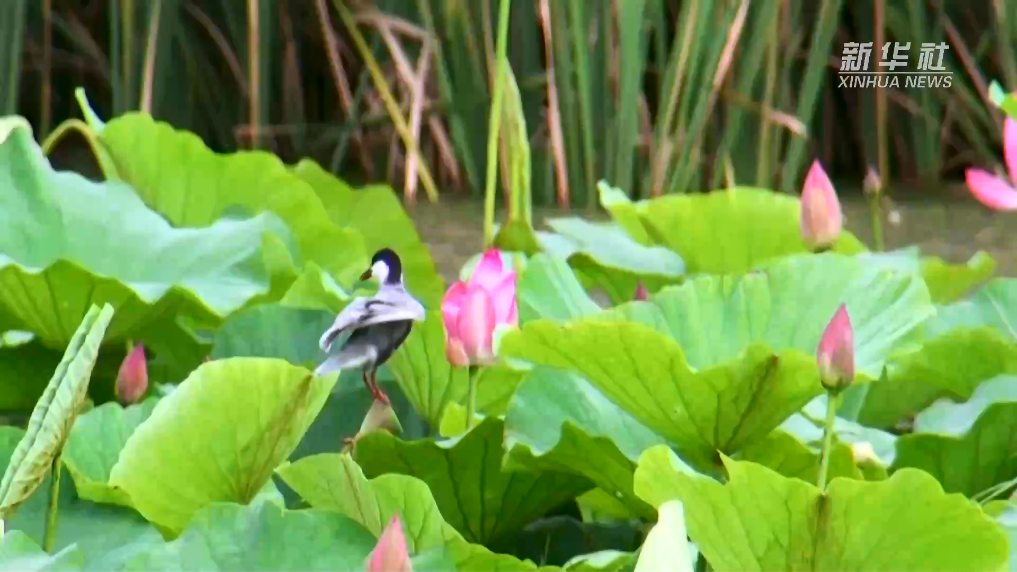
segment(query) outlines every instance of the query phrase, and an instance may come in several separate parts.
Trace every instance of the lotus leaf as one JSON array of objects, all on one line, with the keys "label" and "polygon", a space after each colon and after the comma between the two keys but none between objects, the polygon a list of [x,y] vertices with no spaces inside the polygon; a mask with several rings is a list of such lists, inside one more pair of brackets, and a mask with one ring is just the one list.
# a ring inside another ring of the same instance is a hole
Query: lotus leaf
[{"label": "lotus leaf", "polygon": [[[897,442],[897,453],[892,470],[899,470],[904,467],[916,467],[936,477],[946,491],[973,496],[1017,477],[1017,401],[1010,397],[1017,377],[1008,377],[1001,380],[1009,389],[1006,394],[1001,392],[993,399],[979,395],[974,408],[970,403],[940,406],[939,421],[930,423],[927,417],[923,425],[931,425],[935,433],[917,432],[900,437]],[[953,424],[948,420],[962,417],[966,418],[963,423]]]},{"label": "lotus leaf", "polygon": [[140,513],[172,534],[181,532],[196,512],[214,502],[248,503],[263,489],[277,466],[288,457],[320,410],[336,380],[336,376],[316,377],[309,371],[278,359],[260,358],[228,358],[203,364],[174,391],[159,401],[148,420],[141,424],[127,440],[117,462],[111,470],[109,484],[123,490]]},{"label": "lotus leaf", "polygon": [[148,419],[160,399],[156,397],[150,397],[143,402],[126,408],[115,402],[107,402],[78,417],[70,432],[62,459],[72,478],[78,494],[81,498],[99,502],[120,504],[126,506],[131,506],[129,499],[124,491],[109,486],[110,471],[117,461],[126,442],[141,423]]},{"label": "lotus leaf", "polygon": [[592,487],[587,479],[566,473],[543,470],[521,470],[507,471],[502,469],[503,421],[493,418],[486,418],[469,432],[456,438],[440,441],[425,440],[405,442],[387,433],[377,432],[366,435],[357,442],[353,457],[371,479],[389,472],[415,476],[427,484],[442,515],[468,541],[486,544],[517,532],[532,520]]},{"label": "lotus leaf", "polygon": [[924,341],[916,350],[895,356],[887,365],[887,383],[874,384],[862,391],[857,421],[873,427],[891,427],[901,419],[915,414],[940,397],[962,400],[968,399],[980,383],[1002,374],[1017,374],[1017,279],[994,279],[965,300],[937,308],[936,315],[923,323]]},{"label": "lotus leaf", "polygon": [[400,474],[385,474],[369,480],[349,455],[323,454],[304,458],[291,464],[282,465],[278,471],[283,480],[313,507],[338,511],[356,520],[376,536],[380,536],[383,529],[393,514],[398,514],[403,522],[409,550],[413,552],[420,552],[443,546],[451,556],[457,570],[461,572],[511,570],[532,570],[536,568],[532,562],[519,560],[510,556],[493,553],[481,545],[468,543],[456,529],[445,521],[426,483],[414,477]]},{"label": "lotus leaf", "polygon": [[544,320],[531,321],[502,337],[498,352],[506,357],[575,371],[647,427],[673,442],[698,467],[712,466],[716,450],[731,454],[764,436],[821,392],[813,355],[822,330],[840,301],[846,302],[854,323],[857,372],[876,380],[888,356],[932,310],[925,287],[917,277],[867,267],[853,258],[836,255],[810,256],[783,259],[763,271],[739,277],[698,277],[681,286],[665,288],[646,302],[634,302],[563,325]]},{"label": "lotus leaf", "polygon": [[307,159],[300,161],[292,171],[312,187],[324,205],[332,221],[341,227],[355,229],[362,235],[368,255],[385,247],[394,249],[399,254],[403,267],[407,289],[421,300],[428,307],[439,304],[444,292],[444,282],[438,274],[433,259],[421,240],[410,218],[404,209],[398,197],[391,188],[384,186],[371,186],[355,190],[323,169],[315,162]]},{"label": "lotus leaf", "polygon": [[565,218],[549,219],[545,221],[556,233],[541,232],[536,235],[544,251],[565,259],[585,280],[588,285],[602,288],[615,304],[631,300],[637,287],[641,282],[654,291],[666,285],[680,283],[684,278],[684,264],[680,256],[661,246],[644,246],[635,241],[616,223],[593,223],[580,218]]},{"label": "lotus leaf", "polygon": [[588,478],[600,488],[629,507],[636,513],[650,519],[656,517],[653,509],[637,498],[632,491],[632,475],[640,455],[646,449],[666,442],[663,438],[641,424],[591,386],[589,382],[572,372],[539,367],[527,374],[512,399],[505,417],[505,441],[510,465],[514,463],[535,468],[563,472],[573,472]]},{"label": "lotus leaf", "polygon": [[980,508],[959,495],[946,494],[933,477],[917,469],[902,469],[885,481],[869,482],[839,477],[831,481],[825,495],[812,484],[782,476],[755,463],[722,458],[729,477],[726,484],[674,468],[667,456],[669,452],[658,447],[645,452],[636,473],[636,493],[655,506],[676,498],[683,503],[689,535],[715,570],[999,570],[1007,565],[1009,550],[1006,536]]},{"label": "lotus leaf", "polygon": [[209,225],[237,207],[255,214],[270,212],[280,217],[294,233],[300,252],[299,260],[315,262],[345,284],[352,283],[368,262],[363,240],[355,230],[337,227],[329,218],[321,201],[309,184],[293,173],[275,155],[262,151],[244,151],[226,155],[214,153],[199,137],[139,112],[124,114],[108,122],[99,135],[102,144],[116,166],[118,176],[133,187],[148,206],[162,214],[175,226],[200,228]]},{"label": "lotus leaf", "polygon": [[0,484],[0,518],[6,518],[35,491],[52,468],[59,470],[59,456],[87,392],[89,380],[104,334],[114,314],[113,308],[107,304],[101,310],[93,305],[86,314],[73,336],[61,361],[33,411],[24,435],[11,456]]},{"label": "lotus leaf", "polygon": [[363,566],[376,541],[370,532],[355,521],[340,513],[314,509],[288,510],[270,501],[259,501],[247,506],[222,502],[213,503],[200,510],[180,537],[171,542],[153,546],[127,563],[129,570],[198,570],[221,571],[270,570],[356,570]]},{"label": "lotus leaf", "polygon": [[110,343],[143,334],[166,338],[179,328],[176,317],[189,317],[213,325],[237,309],[267,296],[272,285],[261,248],[269,233],[287,237],[288,231],[276,217],[268,213],[244,220],[233,219],[209,220],[205,228],[174,228],[161,215],[149,209],[127,185],[118,182],[94,183],[75,173],[54,171],[27,129],[15,128],[0,147],[0,203],[0,330],[30,330],[50,347],[63,347],[91,305],[109,303],[118,310],[105,339]]},{"label": "lotus leaf", "polygon": [[[799,198],[764,189],[740,187],[697,194],[675,194],[627,204],[623,193],[612,192],[605,185],[601,190],[601,200],[615,217],[622,216],[624,220],[617,219],[637,242],[644,234],[655,244],[665,246],[682,257],[687,273],[736,273],[745,272],[785,256],[807,252],[800,230],[800,203]],[[845,230],[832,249],[841,254],[856,254],[866,251],[865,246],[853,235]],[[637,218],[644,230],[637,230],[633,218]]]},{"label": "lotus leaf", "polygon": [[519,318],[521,323],[538,318],[565,321],[598,312],[602,309],[588,296],[570,268],[562,259],[542,253],[532,257],[517,281],[517,295]]}]

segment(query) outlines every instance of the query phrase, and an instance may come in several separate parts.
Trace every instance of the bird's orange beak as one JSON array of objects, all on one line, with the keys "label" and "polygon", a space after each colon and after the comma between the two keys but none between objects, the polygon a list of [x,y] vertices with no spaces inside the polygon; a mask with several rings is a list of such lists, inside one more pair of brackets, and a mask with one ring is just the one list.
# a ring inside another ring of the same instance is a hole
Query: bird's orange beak
[{"label": "bird's orange beak", "polygon": [[372,272],[370,268],[368,268],[360,277],[360,281],[365,281],[371,278],[372,276]]}]

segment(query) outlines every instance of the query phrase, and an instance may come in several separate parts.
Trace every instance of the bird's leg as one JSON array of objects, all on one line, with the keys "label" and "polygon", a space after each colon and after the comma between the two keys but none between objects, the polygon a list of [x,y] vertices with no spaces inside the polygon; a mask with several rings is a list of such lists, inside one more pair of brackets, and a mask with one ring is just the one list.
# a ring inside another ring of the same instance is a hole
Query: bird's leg
[{"label": "bird's leg", "polygon": [[365,387],[369,389],[374,394],[374,389],[370,381],[369,375],[369,371],[365,368],[362,373],[363,373],[363,380]]},{"label": "bird's leg", "polygon": [[372,370],[371,375],[371,387],[372,393],[376,399],[386,404],[390,404],[390,400],[386,393],[378,386],[376,377],[377,375],[377,370]]}]

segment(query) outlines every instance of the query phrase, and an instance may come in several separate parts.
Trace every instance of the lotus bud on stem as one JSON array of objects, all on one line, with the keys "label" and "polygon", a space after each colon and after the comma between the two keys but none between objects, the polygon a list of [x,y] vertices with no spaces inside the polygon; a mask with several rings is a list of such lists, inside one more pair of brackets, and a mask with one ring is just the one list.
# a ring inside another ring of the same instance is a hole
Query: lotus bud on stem
[{"label": "lotus bud on stem", "polygon": [[873,239],[877,251],[884,251],[884,243],[882,223],[883,215],[882,211],[883,205],[883,182],[876,168],[870,165],[867,169],[866,175],[863,182],[863,194],[869,198],[872,224]]},{"label": "lotus bud on stem", "polygon": [[114,391],[118,401],[125,406],[137,403],[145,393],[148,387],[147,364],[143,344],[139,343],[128,348],[128,352],[119,369]]},{"label": "lotus bud on stem", "polygon": [[643,282],[640,280],[637,285],[636,289],[634,293],[634,300],[639,301],[648,301],[648,291],[645,286]]},{"label": "lotus bud on stem", "polygon": [[354,437],[345,439],[342,452],[346,452],[353,447],[356,442],[366,434],[379,430],[383,430],[393,434],[398,434],[402,432],[402,426],[391,404],[378,399],[375,399],[364,419],[360,428]]},{"label": "lotus bud on stem", "polygon": [[808,248],[817,253],[830,250],[837,241],[842,230],[842,212],[838,197],[830,180],[817,159],[809,169],[801,193],[801,237]]},{"label": "lotus bud on stem", "polygon": [[818,485],[821,490],[825,488],[833,437],[837,402],[841,392],[853,382],[855,376],[853,329],[845,304],[841,303],[824,330],[817,348],[817,361],[821,382],[827,393],[827,408],[824,431],[824,437],[818,481]]},{"label": "lotus bud on stem", "polygon": [[376,546],[369,556],[365,565],[365,572],[412,572],[413,570],[400,520],[398,515],[393,515],[380,537]]}]

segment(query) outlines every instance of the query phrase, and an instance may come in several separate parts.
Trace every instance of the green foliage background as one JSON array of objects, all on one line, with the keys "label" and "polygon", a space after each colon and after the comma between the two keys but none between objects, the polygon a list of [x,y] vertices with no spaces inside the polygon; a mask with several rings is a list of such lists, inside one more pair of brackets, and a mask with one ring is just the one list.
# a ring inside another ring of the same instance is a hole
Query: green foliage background
[{"label": "green foliage background", "polygon": [[[717,188],[723,181],[793,191],[812,157],[820,158],[831,173],[860,181],[867,165],[877,166],[885,182],[919,183],[926,188],[958,177],[964,165],[997,163],[1002,115],[986,103],[990,79],[1017,86],[1017,5],[1011,2],[926,2],[915,0],[775,0],[761,3],[733,0],[536,0],[512,4],[507,55],[518,86],[524,129],[532,150],[532,194],[536,204],[596,205],[595,183],[605,178],[634,197]],[[350,30],[335,6],[348,8],[422,154],[439,192],[483,192],[499,0],[247,0],[109,0],[99,1],[9,0],[0,9],[0,111],[26,116],[43,138],[64,118],[79,116],[70,91],[84,85],[101,117],[139,109],[197,134],[215,150],[265,147],[290,162],[306,156],[355,184],[384,181],[406,192],[409,155]],[[948,42],[945,64],[954,75],[951,89],[838,89],[838,61],[845,41],[911,41],[911,70],[921,42]],[[561,140],[550,130],[560,124]]]}]

